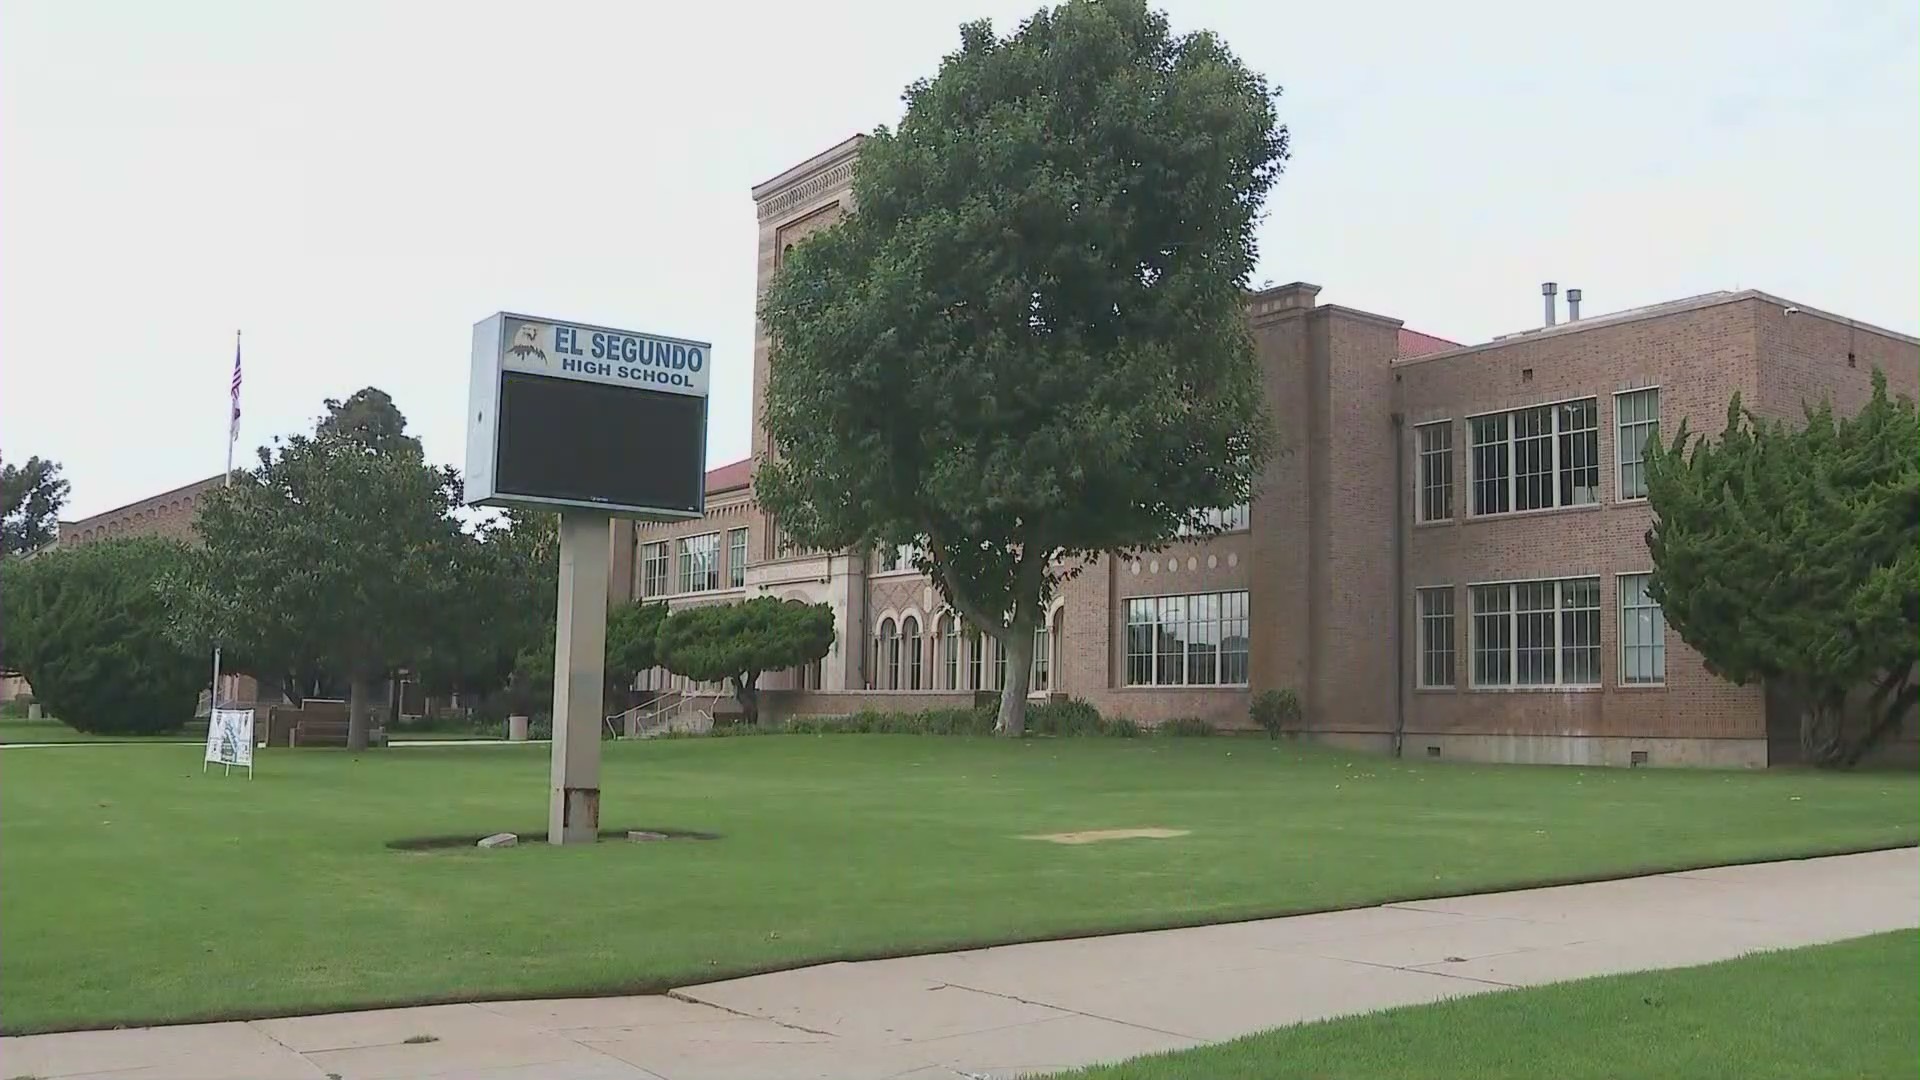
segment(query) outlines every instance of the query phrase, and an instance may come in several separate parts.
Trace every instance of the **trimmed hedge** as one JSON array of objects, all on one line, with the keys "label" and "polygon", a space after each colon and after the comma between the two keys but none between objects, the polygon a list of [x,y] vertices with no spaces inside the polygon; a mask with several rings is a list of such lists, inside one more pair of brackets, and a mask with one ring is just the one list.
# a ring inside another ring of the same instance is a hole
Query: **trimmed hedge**
[{"label": "trimmed hedge", "polygon": [[[799,717],[778,723],[716,725],[710,734],[719,737],[785,734],[887,734],[953,736],[993,736],[997,711],[991,706],[972,709],[931,709],[914,712],[886,712],[867,710],[845,716]],[[1145,727],[1128,718],[1104,718],[1093,705],[1078,699],[1029,704],[1024,727],[1028,736],[1053,737],[1106,737],[1133,738],[1156,734],[1175,736],[1212,735],[1216,729],[1204,720],[1190,719],[1171,721],[1157,729]]]}]

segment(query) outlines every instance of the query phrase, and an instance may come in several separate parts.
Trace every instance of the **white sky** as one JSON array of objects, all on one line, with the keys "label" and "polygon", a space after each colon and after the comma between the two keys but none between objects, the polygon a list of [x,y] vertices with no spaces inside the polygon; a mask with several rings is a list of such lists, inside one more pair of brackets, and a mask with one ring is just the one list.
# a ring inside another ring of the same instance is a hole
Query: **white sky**
[{"label": "white sky", "polygon": [[[0,452],[57,458],[74,486],[67,518],[85,516],[219,471],[234,328],[246,330],[243,454],[273,434],[308,428],[323,399],[373,384],[391,392],[436,460],[461,463],[470,324],[501,308],[706,339],[716,343],[710,465],[747,453],[756,231],[748,187],[856,132],[897,119],[902,86],[932,71],[963,20],[985,14],[1006,30],[1038,0],[866,0],[773,5],[641,2],[106,2],[7,0],[0,8]],[[1911,334],[1920,323],[1920,12],[1910,0],[1852,0],[1829,10],[1773,0],[1614,0],[1606,3],[1169,0],[1176,29],[1213,28],[1279,86],[1296,157],[1270,200],[1256,282],[1316,281],[1323,299],[1399,317],[1415,328],[1468,342],[1536,323],[1542,279],[1584,288],[1588,315],[1720,288],[1757,287]]]}]

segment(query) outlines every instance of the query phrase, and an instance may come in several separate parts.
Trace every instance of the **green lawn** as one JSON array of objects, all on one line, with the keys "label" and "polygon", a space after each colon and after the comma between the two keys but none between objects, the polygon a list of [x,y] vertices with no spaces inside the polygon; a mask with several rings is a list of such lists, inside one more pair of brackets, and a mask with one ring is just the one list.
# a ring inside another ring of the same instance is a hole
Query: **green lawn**
[{"label": "green lawn", "polygon": [[1803,1080],[1913,1077],[1920,1054],[1920,978],[1920,934],[1902,931],[1828,945],[1763,954],[1701,967],[1622,975],[1459,999],[1281,1029],[1214,1046],[1065,1074],[1054,1080],[1423,1080],[1435,1077],[1474,1077],[1483,1080],[1605,1080],[1683,1077],[1693,1080]]},{"label": "green lawn", "polygon": [[[902,736],[774,736],[607,744],[602,824],[708,830],[721,840],[404,853],[385,844],[404,836],[544,830],[548,758],[546,746],[445,747],[374,752],[263,750],[255,778],[202,776],[199,747],[157,745],[6,751],[0,795],[0,1026],[9,1032],[245,1014],[277,1014],[428,999],[641,990],[811,961],[1171,924],[1255,917],[1539,882],[1914,842],[1920,833],[1920,779],[1908,772],[1847,775],[1509,767],[1390,761],[1249,739],[976,739]],[[1188,837],[1064,846],[1017,839],[1027,833],[1150,826],[1192,830]]]}]

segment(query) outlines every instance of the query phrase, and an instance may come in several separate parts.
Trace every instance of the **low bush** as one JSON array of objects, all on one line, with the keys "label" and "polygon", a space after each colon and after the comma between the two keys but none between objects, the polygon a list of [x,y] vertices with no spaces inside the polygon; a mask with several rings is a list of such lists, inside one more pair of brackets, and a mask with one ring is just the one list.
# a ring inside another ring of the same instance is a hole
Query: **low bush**
[{"label": "low bush", "polygon": [[1093,736],[1117,734],[1112,723],[1103,718],[1097,709],[1085,701],[1070,698],[1059,702],[1050,701],[1029,705],[1026,714],[1025,727],[1028,734],[1059,736]]},{"label": "low bush", "polygon": [[29,695],[21,695],[4,702],[0,702],[0,718],[9,719],[24,719],[28,717],[33,698]]},{"label": "low bush", "polygon": [[1263,690],[1255,696],[1250,707],[1250,716],[1255,723],[1269,734],[1270,738],[1278,738],[1281,734],[1298,728],[1302,713],[1299,695],[1292,688]]},{"label": "low bush", "polygon": [[1214,725],[1209,721],[1196,717],[1180,717],[1167,720],[1154,729],[1156,734],[1171,737],[1201,737],[1212,736],[1217,733]]}]

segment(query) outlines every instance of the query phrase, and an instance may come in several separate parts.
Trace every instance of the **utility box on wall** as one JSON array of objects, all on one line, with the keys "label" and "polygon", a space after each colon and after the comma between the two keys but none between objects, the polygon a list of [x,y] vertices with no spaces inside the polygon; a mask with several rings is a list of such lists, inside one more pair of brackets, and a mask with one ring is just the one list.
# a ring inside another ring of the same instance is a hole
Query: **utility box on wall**
[{"label": "utility box on wall", "polygon": [[474,325],[464,500],[469,504],[552,509],[585,508],[612,515],[664,520],[699,518],[704,512],[704,471],[711,344],[504,312]]}]

